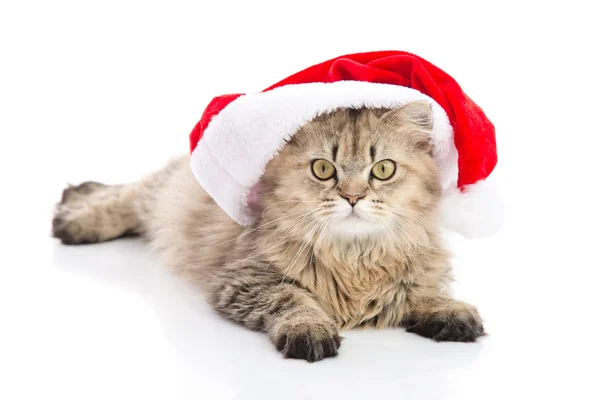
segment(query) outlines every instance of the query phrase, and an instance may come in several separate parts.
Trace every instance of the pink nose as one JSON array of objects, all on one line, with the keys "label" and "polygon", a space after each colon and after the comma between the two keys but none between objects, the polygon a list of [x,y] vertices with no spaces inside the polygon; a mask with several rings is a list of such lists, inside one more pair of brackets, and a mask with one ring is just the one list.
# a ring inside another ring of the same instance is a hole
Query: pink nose
[{"label": "pink nose", "polygon": [[353,206],[355,206],[359,200],[365,197],[364,195],[359,195],[353,194],[351,195],[347,194],[343,194],[345,195],[340,195],[344,198]]}]

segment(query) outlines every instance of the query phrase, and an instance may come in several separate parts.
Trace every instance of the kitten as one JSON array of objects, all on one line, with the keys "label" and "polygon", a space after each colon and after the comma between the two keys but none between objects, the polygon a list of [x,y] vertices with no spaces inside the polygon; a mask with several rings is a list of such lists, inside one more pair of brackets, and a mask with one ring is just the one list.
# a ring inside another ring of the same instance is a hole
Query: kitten
[{"label": "kitten", "polygon": [[227,216],[201,188],[190,171],[188,157],[181,158],[135,184],[111,186],[90,182],[65,189],[53,220],[53,235],[66,244],[95,243],[130,234],[141,234],[148,238],[167,266],[203,288],[212,307],[225,317],[254,330],[265,332],[276,347],[286,357],[315,361],[336,355],[341,341],[338,330],[361,326],[386,327],[404,326],[408,331],[439,341],[474,341],[485,332],[476,308],[451,298],[446,289],[451,278],[448,253],[442,248],[436,221],[436,210],[441,194],[440,180],[429,140],[433,117],[427,102],[412,102],[398,110],[342,109],[319,117],[303,126],[268,165],[256,189],[252,206],[256,223],[249,229],[239,226]]}]

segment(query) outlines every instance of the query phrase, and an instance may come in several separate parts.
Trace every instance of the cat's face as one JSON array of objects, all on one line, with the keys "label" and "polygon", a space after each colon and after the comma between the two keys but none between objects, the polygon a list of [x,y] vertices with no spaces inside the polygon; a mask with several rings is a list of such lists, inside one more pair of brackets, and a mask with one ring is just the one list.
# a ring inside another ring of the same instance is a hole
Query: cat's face
[{"label": "cat's face", "polygon": [[268,165],[260,185],[259,225],[271,222],[271,228],[298,235],[308,239],[325,234],[342,238],[372,237],[383,234],[408,232],[421,224],[434,210],[441,193],[438,169],[432,156],[429,140],[431,125],[431,112],[427,103],[415,102],[396,110],[341,110],[320,117],[304,126]]}]

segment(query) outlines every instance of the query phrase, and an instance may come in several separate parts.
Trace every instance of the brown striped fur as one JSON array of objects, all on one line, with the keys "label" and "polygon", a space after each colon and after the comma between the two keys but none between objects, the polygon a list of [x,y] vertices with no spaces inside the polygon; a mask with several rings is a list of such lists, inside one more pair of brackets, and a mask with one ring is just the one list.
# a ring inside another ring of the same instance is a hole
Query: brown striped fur
[{"label": "brown striped fur", "polygon": [[[188,156],[175,160],[164,169],[132,185],[108,186],[89,182],[65,190],[53,221],[53,234],[67,244],[99,242],[134,233],[147,235],[165,264],[180,275],[197,283],[206,291],[208,301],[220,314],[251,329],[266,332],[273,343],[285,356],[313,361],[335,355],[340,344],[338,330],[362,326],[386,327],[399,326],[435,340],[472,341],[483,334],[483,326],[475,308],[452,298],[447,291],[450,280],[449,256],[440,240],[436,219],[436,211],[441,192],[437,168],[428,139],[431,128],[431,111],[426,103],[416,102],[395,110],[340,110],[317,118],[303,127],[268,165],[258,187],[259,201],[252,205],[256,216],[256,224],[248,229],[240,227],[227,216],[201,188],[190,173]],[[310,171],[313,159],[326,159],[336,166],[337,176],[327,181],[318,180]],[[396,172],[388,181],[378,181],[368,173],[375,163],[389,158],[396,163]],[[352,208],[343,196],[361,197],[354,209],[360,218],[347,217]]]}]

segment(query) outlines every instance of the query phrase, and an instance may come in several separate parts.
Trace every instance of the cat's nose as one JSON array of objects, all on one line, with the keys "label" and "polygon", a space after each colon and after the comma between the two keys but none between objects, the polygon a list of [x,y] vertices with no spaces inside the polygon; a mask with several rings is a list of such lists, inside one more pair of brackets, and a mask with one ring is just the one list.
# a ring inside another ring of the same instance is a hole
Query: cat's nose
[{"label": "cat's nose", "polygon": [[365,196],[366,195],[348,194],[342,194],[341,197],[345,198],[350,204],[350,205],[354,207],[361,198],[362,200]]}]

